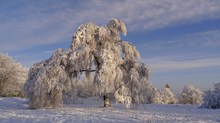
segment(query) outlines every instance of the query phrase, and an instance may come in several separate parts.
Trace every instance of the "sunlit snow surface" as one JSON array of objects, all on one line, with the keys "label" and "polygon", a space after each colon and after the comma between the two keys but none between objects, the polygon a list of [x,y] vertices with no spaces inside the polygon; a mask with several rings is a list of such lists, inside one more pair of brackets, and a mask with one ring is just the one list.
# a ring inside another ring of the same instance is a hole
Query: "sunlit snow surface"
[{"label": "sunlit snow surface", "polygon": [[41,109],[33,110],[28,108],[28,100],[20,98],[10,98],[0,97],[0,122],[2,123],[6,122],[15,123],[43,122],[64,123],[62,122],[69,123],[79,123],[83,122],[94,123],[112,122],[116,123],[135,122],[158,123],[162,123],[160,122],[167,123],[174,122],[178,123],[180,122],[203,123],[205,122],[210,123],[220,122],[220,109],[213,110],[209,109],[199,108],[197,106],[185,105],[166,105],[148,104],[142,105],[144,104],[139,104],[137,108],[128,110],[124,109],[123,105],[119,104],[113,104],[111,108],[106,108],[98,107],[101,105],[101,101],[98,101],[98,98],[93,98],[81,100],[77,100],[79,104],[64,105],[64,107],[59,109]]}]

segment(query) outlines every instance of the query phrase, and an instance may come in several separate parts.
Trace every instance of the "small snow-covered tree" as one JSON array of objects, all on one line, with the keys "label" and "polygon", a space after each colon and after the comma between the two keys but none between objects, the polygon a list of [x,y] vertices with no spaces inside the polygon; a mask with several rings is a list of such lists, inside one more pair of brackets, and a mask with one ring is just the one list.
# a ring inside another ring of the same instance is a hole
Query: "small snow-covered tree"
[{"label": "small snow-covered tree", "polygon": [[[131,93],[126,97],[130,97],[133,103],[140,103],[144,102],[144,94],[148,87],[147,82],[149,74],[149,68],[144,64],[140,62],[140,54],[132,44],[120,39],[120,33],[126,35],[127,31],[125,23],[118,19],[113,19],[105,26],[98,26],[92,23],[82,24],[73,35],[71,46],[68,50],[59,49],[53,53],[51,58],[42,62],[33,65],[29,72],[29,76],[25,86],[25,90],[26,96],[30,98],[30,107],[35,108],[56,107],[61,104],[65,95],[77,95],[78,83],[85,76],[85,81],[94,88],[91,95],[97,95],[106,97],[107,99],[109,94],[112,94],[122,86],[126,87]],[[152,102],[157,102],[157,95],[159,98],[159,93],[156,89],[152,88],[151,92],[155,95],[150,97]],[[85,91],[90,89],[79,89]]]},{"label": "small snow-covered tree", "polygon": [[211,108],[213,109],[220,108],[220,83],[216,83],[215,85],[214,83],[214,89],[212,90],[205,91],[204,94],[202,107]]},{"label": "small snow-covered tree", "polygon": [[141,89],[141,93],[140,95],[142,104],[143,103],[150,104],[152,103],[161,104],[162,102],[161,94],[160,93],[157,89],[157,88],[154,87],[150,84],[152,83],[147,82],[149,83],[145,83],[143,86],[144,89]]},{"label": "small snow-covered tree", "polygon": [[200,105],[202,103],[203,99],[202,95],[203,97],[202,91],[200,91],[200,89],[193,87],[195,86],[189,85],[188,86],[184,86],[184,88],[183,88],[181,93],[180,96],[179,102],[185,104],[198,104]]},{"label": "small snow-covered tree", "polygon": [[172,90],[168,84],[166,84],[164,89],[161,93],[162,103],[167,104],[175,104],[177,101],[175,96]]},{"label": "small snow-covered tree", "polygon": [[0,96],[23,96],[23,92],[22,89],[27,77],[27,69],[23,67],[22,66],[20,63],[18,63],[13,59],[7,55],[1,54],[0,55]]}]

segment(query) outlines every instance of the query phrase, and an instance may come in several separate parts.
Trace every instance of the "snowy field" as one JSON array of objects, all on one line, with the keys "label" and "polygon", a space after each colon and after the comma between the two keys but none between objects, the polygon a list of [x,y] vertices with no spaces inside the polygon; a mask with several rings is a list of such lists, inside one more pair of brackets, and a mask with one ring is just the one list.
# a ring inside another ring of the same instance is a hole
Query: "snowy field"
[{"label": "snowy field", "polygon": [[[33,110],[28,108],[28,100],[20,98],[8,98],[0,97],[0,123],[12,123],[41,122],[46,123],[50,122],[57,123],[82,123],[86,122],[91,123],[96,123],[111,122],[116,123],[138,122],[143,123],[141,122],[152,123],[171,123],[173,122],[178,123],[182,122],[199,123],[215,123],[220,122],[220,109],[214,110],[199,108],[197,106],[185,105],[160,105],[152,104],[138,105],[138,108],[135,109],[125,110],[121,104],[113,104],[111,108],[105,108],[99,107],[98,101],[96,101],[93,99],[88,99],[87,104],[78,104],[66,105],[62,108],[58,109],[41,109]],[[80,102],[85,102],[84,100]]]}]

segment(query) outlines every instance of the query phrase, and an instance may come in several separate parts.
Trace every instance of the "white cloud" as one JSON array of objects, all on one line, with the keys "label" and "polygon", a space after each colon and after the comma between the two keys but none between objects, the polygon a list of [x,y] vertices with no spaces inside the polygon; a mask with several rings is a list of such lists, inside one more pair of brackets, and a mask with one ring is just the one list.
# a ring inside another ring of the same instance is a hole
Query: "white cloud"
[{"label": "white cloud", "polygon": [[[194,22],[208,19],[219,18],[220,16],[220,0],[148,0],[140,0],[138,1],[132,0],[112,1],[93,0],[89,1],[84,1],[80,2],[72,1],[47,1],[23,2],[23,6],[14,7],[21,2],[14,2],[11,7],[10,4],[6,4],[1,11],[0,18],[1,16],[0,31],[1,42],[0,49],[2,51],[6,51],[23,49],[32,47],[37,45],[41,45],[53,43],[62,41],[66,39],[71,40],[71,33],[75,31],[77,26],[82,23],[90,21],[100,24],[106,24],[109,19],[114,18],[118,18],[123,19],[126,23],[128,27],[129,31],[144,30],[149,30],[171,26],[182,23]],[[5,12],[2,10],[10,10],[10,12]],[[13,10],[8,9],[13,6]]]},{"label": "white cloud", "polygon": [[151,59],[143,59],[143,62],[149,65],[149,67],[153,70],[151,71],[155,73],[158,72],[164,72],[177,70],[188,69],[207,68],[205,67],[220,67],[220,58],[207,58],[203,59],[183,60],[179,61],[181,60],[176,61],[174,60],[167,60],[164,58],[153,58]]},{"label": "white cloud", "polygon": [[122,18],[128,25],[131,30],[137,30],[144,29],[149,30],[157,28],[160,28],[173,25],[174,23],[178,23],[193,22],[220,17],[220,1],[218,0],[161,0],[142,0],[136,1],[132,0],[114,1],[110,1],[94,0],[96,1],[91,1],[86,4],[85,3],[83,8],[88,8],[90,9],[81,10],[80,13],[86,17],[91,18],[96,21],[101,21],[105,20],[106,21],[110,18],[115,17]]},{"label": "white cloud", "polygon": [[[152,29],[164,27],[172,25],[175,23],[193,22],[212,18],[215,18],[220,16],[219,12],[220,10],[219,5],[220,7],[220,1],[216,0],[161,0],[146,0],[134,1],[129,0],[125,1],[121,1],[109,3],[110,6],[97,6],[101,4],[94,6],[99,8],[99,10],[104,9],[98,13],[104,17],[106,16],[104,15],[111,16],[118,16],[122,18],[128,23],[130,28],[135,30],[142,29]],[[97,1],[100,3],[106,4],[106,2]]]}]

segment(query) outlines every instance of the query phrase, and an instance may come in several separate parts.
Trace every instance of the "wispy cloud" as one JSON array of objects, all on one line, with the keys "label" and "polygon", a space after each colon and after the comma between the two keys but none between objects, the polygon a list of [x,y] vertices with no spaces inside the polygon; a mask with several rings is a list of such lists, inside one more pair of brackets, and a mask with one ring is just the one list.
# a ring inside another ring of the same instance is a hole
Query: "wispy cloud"
[{"label": "wispy cloud", "polygon": [[201,32],[189,34],[184,37],[180,37],[182,38],[177,40],[175,39],[176,40],[171,40],[167,42],[167,44],[174,45],[178,47],[178,46],[182,46],[186,45],[184,46],[197,47],[216,47],[220,46],[220,30],[211,30],[209,31]]},{"label": "wispy cloud", "polygon": [[220,67],[220,58],[213,58],[199,59],[185,60],[179,61],[181,60],[175,61],[177,60],[171,60],[163,58],[153,58],[151,59],[143,59],[143,62],[149,65],[152,70],[154,73],[159,72],[165,72],[177,70],[188,69],[207,68],[205,67]]},{"label": "wispy cloud", "polygon": [[[220,46],[220,30],[210,30],[212,31],[202,32],[190,35],[187,40],[186,42],[188,42],[188,44],[193,45],[193,46],[198,45],[205,47],[215,47]],[[192,43],[190,44],[190,39]]]},{"label": "wispy cloud", "polygon": [[[110,18],[115,17],[123,19],[127,23],[130,30],[141,30],[143,29],[148,30],[170,26],[175,24],[179,24],[189,22],[195,22],[208,19],[216,18],[220,17],[219,11],[220,11],[219,4],[220,6],[220,1],[216,0],[199,0],[201,1],[193,0],[195,1],[189,0],[184,1],[180,0],[147,0],[133,1],[129,0],[117,1],[110,1],[94,0],[96,1],[91,1],[85,4],[83,8],[79,13],[83,15],[89,19],[94,20],[100,22],[108,20]],[[88,9],[85,8],[90,8]]]},{"label": "wispy cloud", "polygon": [[219,54],[220,50],[219,51],[220,45],[220,30],[210,30],[212,31],[207,31],[203,32],[186,34],[187,35],[176,36],[175,38],[166,40],[161,40],[149,41],[145,43],[141,44],[138,44],[137,47],[139,50],[140,48],[143,53],[148,53],[146,54],[141,54],[145,57],[147,56],[145,55],[151,56],[151,54],[158,56],[157,55],[163,56],[164,55],[177,55],[175,54],[182,55],[187,55],[183,57],[185,58],[194,56],[195,57],[199,57],[204,56],[202,57],[213,56],[220,56]]},{"label": "wispy cloud", "polygon": [[109,20],[113,18],[119,18],[124,20],[128,27],[129,31],[148,30],[170,26],[183,23],[195,22],[208,19],[219,18],[220,16],[220,0],[147,0],[134,1],[130,0],[116,1],[104,1],[100,0],[82,1],[44,1],[38,0],[40,1],[13,1],[13,3],[1,2],[0,27],[0,34],[1,40],[0,51],[6,51],[23,49],[32,47],[38,45],[42,45],[69,40],[71,40],[71,33],[74,32],[79,24],[90,21],[100,24],[105,24]]},{"label": "wispy cloud", "polygon": [[[220,42],[220,30],[213,30],[209,31],[190,34],[189,34],[182,37],[178,37],[172,40],[164,41],[153,41],[149,42],[144,45],[138,45],[139,48],[145,50],[144,52],[152,53],[154,55],[152,56],[145,56],[143,60],[143,62],[144,62],[150,66],[153,72],[163,72],[179,70],[186,69],[193,69],[211,67],[220,67],[220,56],[218,50],[219,52]],[[143,56],[146,54],[142,54]]]}]

